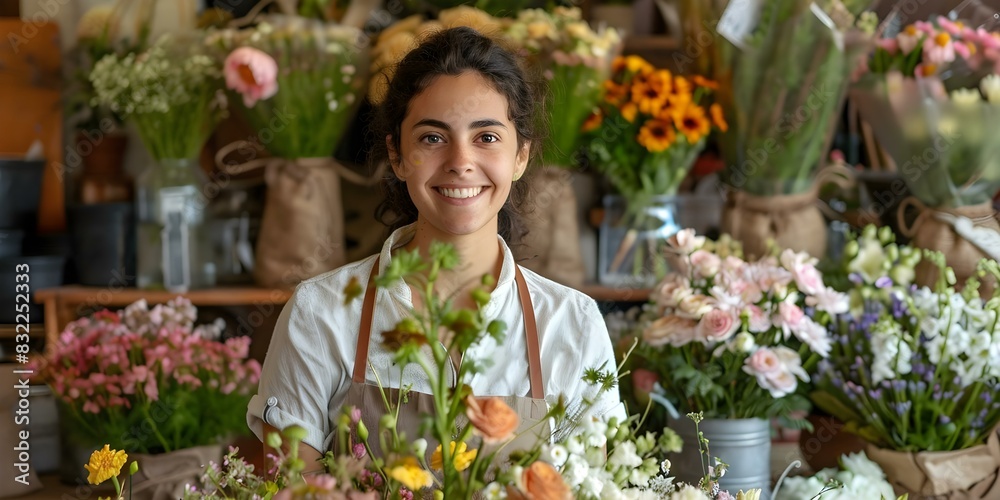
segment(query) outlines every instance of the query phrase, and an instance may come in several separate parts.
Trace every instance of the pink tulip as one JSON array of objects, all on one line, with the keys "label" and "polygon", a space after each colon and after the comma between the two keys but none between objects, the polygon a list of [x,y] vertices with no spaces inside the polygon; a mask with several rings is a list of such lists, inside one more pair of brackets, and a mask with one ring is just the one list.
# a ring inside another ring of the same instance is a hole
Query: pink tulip
[{"label": "pink tulip", "polygon": [[242,47],[235,50],[227,56],[224,65],[224,72],[227,88],[234,90],[243,96],[244,104],[248,107],[253,107],[258,100],[266,100],[275,94],[278,89],[277,79],[278,65],[271,56],[259,50],[248,47]]}]

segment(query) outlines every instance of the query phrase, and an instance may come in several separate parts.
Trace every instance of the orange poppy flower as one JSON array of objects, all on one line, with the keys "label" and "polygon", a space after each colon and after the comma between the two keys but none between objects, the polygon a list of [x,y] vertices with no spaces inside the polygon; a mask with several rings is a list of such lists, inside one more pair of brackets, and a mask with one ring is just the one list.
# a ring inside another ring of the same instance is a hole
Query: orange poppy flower
[{"label": "orange poppy flower", "polygon": [[654,153],[662,152],[670,147],[676,140],[676,133],[671,123],[667,121],[653,119],[645,122],[638,133],[637,142],[646,148],[649,152]]}]

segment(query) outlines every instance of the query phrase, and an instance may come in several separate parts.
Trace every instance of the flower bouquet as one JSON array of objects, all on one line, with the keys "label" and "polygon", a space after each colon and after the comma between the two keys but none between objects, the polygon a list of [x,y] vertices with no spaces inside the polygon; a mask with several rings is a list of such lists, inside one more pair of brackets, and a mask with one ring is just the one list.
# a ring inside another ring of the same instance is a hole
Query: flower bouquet
[{"label": "flower bouquet", "polygon": [[[941,251],[961,282],[976,273],[976,263],[983,257],[1000,258],[1000,222],[991,202],[1000,187],[1000,146],[988,132],[1000,128],[1000,33],[974,27],[988,19],[965,20],[968,24],[939,17],[932,23],[920,22],[901,27],[894,17],[890,17],[886,31],[868,62],[867,71],[851,92],[866,120],[872,124],[878,139],[897,164],[913,196],[900,205],[899,217],[902,231],[919,248]],[[918,283],[931,286],[938,272],[927,262],[918,269]],[[920,213],[911,225],[905,224],[906,209],[914,204]],[[984,295],[989,295],[989,286],[983,289]]]},{"label": "flower bouquet", "polygon": [[70,323],[41,363],[39,375],[51,388],[61,405],[69,441],[78,447],[87,447],[104,440],[114,448],[142,455],[139,459],[148,478],[136,478],[136,489],[142,491],[160,490],[179,493],[183,485],[161,484],[166,478],[154,477],[168,459],[175,466],[193,468],[195,478],[201,465],[221,451],[220,443],[236,434],[246,433],[245,408],[256,385],[260,367],[256,360],[247,360],[250,339],[246,336],[219,341],[222,324],[195,325],[196,309],[185,298],[176,298],[166,304],[148,308],[145,301],[139,301],[118,312],[104,310]]},{"label": "flower bouquet", "polygon": [[781,247],[805,251],[818,258],[826,253],[826,234],[824,218],[815,206],[818,191],[816,174],[826,156],[835,123],[839,115],[849,75],[869,46],[874,25],[871,15],[861,15],[871,0],[827,0],[819,1],[780,0],[764,2],[685,2],[682,12],[690,29],[699,20],[697,41],[704,30],[711,30],[707,47],[700,50],[703,66],[709,67],[720,86],[718,97],[730,126],[728,131],[720,136],[720,148],[726,163],[722,178],[730,190],[722,229],[742,241],[749,256],[764,255],[769,238],[776,240]]},{"label": "flower bouquet", "polygon": [[839,469],[829,468],[823,469],[808,477],[800,476],[785,478],[776,492],[773,500],[797,500],[818,498],[824,500],[891,499],[896,498],[893,488],[887,481],[885,474],[877,463],[870,460],[863,452],[841,455]]},{"label": "flower bouquet", "polygon": [[[676,254],[675,270],[654,288],[652,302],[639,320],[640,342],[633,366],[652,371],[653,383],[641,384],[652,390],[649,396],[662,404],[674,422],[685,412],[702,411],[707,419],[704,431],[721,459],[732,462],[734,475],[767,490],[770,479],[769,462],[751,459],[753,453],[766,456],[770,443],[769,418],[780,418],[787,427],[808,428],[808,423],[791,415],[794,410],[808,410],[807,392],[800,382],[808,382],[808,371],[831,352],[831,340],[825,327],[837,314],[847,311],[848,297],[826,286],[811,257],[787,249],[779,255],[749,262],[742,259],[737,248],[712,242],[686,228],[670,239],[671,251]],[[673,427],[690,441],[695,437],[682,423]],[[692,459],[677,459],[680,479],[688,478],[682,468]],[[740,440],[710,434],[725,431],[742,435]],[[722,481],[723,488],[747,487],[747,483],[736,485]]]},{"label": "flower bouquet", "polygon": [[[254,279],[261,286],[287,287],[315,274],[335,268],[347,262],[341,189],[341,177],[360,185],[371,185],[378,181],[379,173],[369,179],[340,164],[332,156],[361,100],[367,80],[367,52],[358,29],[297,17],[265,16],[255,28],[244,30],[224,30],[210,34],[206,42],[222,62],[227,88],[257,134],[252,140],[235,142],[223,147],[216,155],[217,164],[231,174],[265,167],[268,192],[254,259]],[[244,164],[223,163],[223,159],[233,150],[249,157]],[[258,158],[265,148],[274,158]]]},{"label": "flower bouquet", "polygon": [[[984,302],[978,295],[978,279],[972,278],[961,294],[953,289],[954,277],[947,269],[940,253],[925,251],[925,258],[935,260],[942,270],[934,288],[912,286],[886,271],[899,265],[910,269],[902,278],[910,278],[920,251],[895,245],[888,230],[876,236],[874,229],[868,229],[846,255],[853,287],[851,313],[839,316],[830,326],[833,339],[829,358],[816,366],[813,399],[817,406],[846,423],[845,428],[870,442],[866,454],[883,467],[894,487],[917,494],[950,498],[991,498],[1000,493],[995,482],[1000,466],[994,451],[1000,444],[1000,407],[995,403],[1000,394],[1000,330],[997,325],[1000,295]],[[1000,277],[997,261],[981,261],[980,271]]]},{"label": "flower bouquet", "polygon": [[[281,499],[318,497],[359,499],[468,498],[554,499],[599,498],[600,491],[631,490],[631,498],[664,498],[658,494],[684,488],[667,480],[654,478],[664,472],[656,455],[661,447],[676,448],[676,441],[669,433],[659,439],[655,433],[636,435],[633,418],[625,422],[591,416],[594,403],[618,384],[617,367],[587,368],[583,377],[593,390],[581,401],[559,400],[524,420],[500,397],[475,396],[467,382],[492,360],[465,356],[455,375],[449,352],[461,352],[488,337],[503,342],[507,326],[500,320],[488,321],[481,308],[490,301],[488,276],[471,294],[474,306],[468,309],[453,307],[453,299],[439,298],[434,285],[439,273],[458,264],[454,248],[434,242],[425,261],[415,252],[401,251],[374,284],[381,287],[404,280],[419,291],[425,312],[414,311],[381,337],[393,348],[400,373],[413,363],[429,382],[432,394],[415,394],[406,389],[377,388],[382,398],[376,409],[345,406],[334,420],[332,449],[320,459],[326,474],[302,476],[306,465],[296,454],[306,430],[295,426],[265,437],[267,445],[280,450],[275,458],[276,481],[262,480],[232,451],[221,466],[213,463],[206,472],[202,489],[188,489],[186,500],[259,497]],[[716,498],[718,471],[712,471],[702,489],[689,488],[700,495],[675,498]],[[417,398],[428,398],[431,412],[408,414]],[[347,300],[357,300],[362,288],[356,282],[345,289]]]},{"label": "flower bouquet", "polygon": [[177,293],[214,284],[207,269],[211,252],[205,245],[211,240],[207,234],[204,208],[207,202],[201,188],[205,180],[198,161],[201,148],[225,111],[224,99],[220,100],[222,80],[221,73],[210,57],[204,54],[199,43],[163,35],[147,52],[123,55],[110,54],[98,61],[90,75],[99,102],[133,123],[155,163],[137,178],[137,285],[142,288],[164,288]]},{"label": "flower bouquet", "polygon": [[618,57],[614,62],[612,78],[604,82],[605,100],[583,126],[589,134],[587,150],[593,164],[611,183],[619,194],[605,200],[606,212],[602,226],[600,277],[602,282],[637,281],[649,284],[667,273],[666,263],[662,258],[665,240],[679,230],[673,198],[713,130],[726,130],[727,125],[717,104],[710,104],[712,93],[719,88],[716,83],[696,75],[690,79],[663,69],[657,69],[638,56]]}]

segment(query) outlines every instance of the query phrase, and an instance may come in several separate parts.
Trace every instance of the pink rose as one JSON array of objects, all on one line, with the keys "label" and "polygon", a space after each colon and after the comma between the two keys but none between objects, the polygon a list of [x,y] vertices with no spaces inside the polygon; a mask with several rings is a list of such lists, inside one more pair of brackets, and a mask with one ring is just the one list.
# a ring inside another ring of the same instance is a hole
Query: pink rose
[{"label": "pink rose", "polygon": [[740,325],[739,319],[731,312],[718,309],[713,309],[702,317],[698,325],[698,333],[699,337],[711,342],[722,342],[728,339],[735,334]]},{"label": "pink rose", "polygon": [[696,236],[695,230],[689,228],[680,230],[668,239],[668,244],[679,251],[684,255],[689,255],[703,246],[705,241],[705,236]]},{"label": "pink rose", "polygon": [[651,297],[654,302],[662,308],[671,308],[676,307],[683,298],[692,293],[686,280],[676,275],[672,275],[661,282],[653,292]]},{"label": "pink rose", "polygon": [[781,328],[784,334],[785,340],[790,336],[792,332],[799,328],[801,322],[804,317],[804,311],[793,303],[783,302],[778,305],[778,314],[774,315],[773,321],[774,325]]},{"label": "pink rose", "polygon": [[762,333],[768,331],[772,326],[771,321],[761,308],[755,305],[750,305],[745,310],[748,317],[748,328],[751,333]]},{"label": "pink rose", "polygon": [[745,362],[744,371],[752,375],[767,375],[775,373],[781,370],[781,362],[775,353],[770,348],[762,347],[754,352]]},{"label": "pink rose", "polygon": [[708,278],[716,275],[719,271],[721,267],[721,259],[715,254],[702,250],[698,250],[691,254],[690,259],[691,264],[694,269],[700,276]]},{"label": "pink rose", "polygon": [[277,77],[278,70],[276,61],[269,55],[257,49],[249,47],[242,47],[235,50],[226,57],[224,65],[224,72],[227,88],[234,90],[243,96],[244,104],[248,107],[253,107],[258,100],[266,100],[275,94],[278,90]]},{"label": "pink rose", "polygon": [[822,277],[817,269],[811,265],[801,265],[792,270],[793,277],[799,290],[810,295],[817,293],[825,288]]},{"label": "pink rose", "polygon": [[694,340],[697,334],[696,330],[697,324],[694,320],[676,315],[672,315],[656,319],[643,331],[643,340],[650,345],[656,347],[663,346],[667,344],[677,347],[687,344]]},{"label": "pink rose", "polygon": [[797,379],[790,373],[784,370],[780,370],[772,374],[767,375],[763,377],[758,376],[758,381],[762,388],[767,389],[773,398],[781,398],[795,391],[797,387]]},{"label": "pink rose", "polygon": [[687,317],[697,319],[706,314],[714,308],[714,300],[710,297],[700,294],[694,294],[684,298],[679,302],[678,307],[681,314]]},{"label": "pink rose", "polygon": [[831,341],[826,329],[822,326],[816,323],[807,317],[802,320],[798,328],[794,330],[795,335],[813,351],[819,354],[824,358],[829,356],[831,348]]}]

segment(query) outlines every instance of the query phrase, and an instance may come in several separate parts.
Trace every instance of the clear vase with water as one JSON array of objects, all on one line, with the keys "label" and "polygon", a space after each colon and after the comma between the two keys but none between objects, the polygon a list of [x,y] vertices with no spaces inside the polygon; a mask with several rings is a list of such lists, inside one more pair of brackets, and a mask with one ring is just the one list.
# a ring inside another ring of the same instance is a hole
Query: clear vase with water
[{"label": "clear vase with water", "polygon": [[137,230],[137,286],[146,289],[165,289],[172,292],[181,293],[194,289],[209,287],[215,284],[214,265],[211,261],[205,209],[207,202],[204,193],[205,180],[197,159],[166,159],[159,161],[138,178],[136,192]]},{"label": "clear vase with water", "polygon": [[670,270],[665,254],[668,239],[682,228],[678,220],[678,200],[676,196],[654,196],[647,200],[633,200],[620,195],[608,195],[604,197],[604,216],[600,227],[599,246],[599,267],[598,280],[602,285],[616,287],[651,287]]}]

